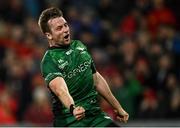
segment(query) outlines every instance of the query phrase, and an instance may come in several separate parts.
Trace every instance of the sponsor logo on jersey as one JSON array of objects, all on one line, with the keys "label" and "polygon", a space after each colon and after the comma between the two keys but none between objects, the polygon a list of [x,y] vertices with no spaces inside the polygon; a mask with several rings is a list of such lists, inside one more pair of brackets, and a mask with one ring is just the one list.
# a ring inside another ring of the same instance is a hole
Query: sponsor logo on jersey
[{"label": "sponsor logo on jersey", "polygon": [[89,61],[86,61],[77,66],[77,67],[66,74],[64,72],[63,77],[66,77],[70,79],[71,78],[77,75],[82,72],[86,71],[90,66],[91,64],[91,60],[87,60]]}]

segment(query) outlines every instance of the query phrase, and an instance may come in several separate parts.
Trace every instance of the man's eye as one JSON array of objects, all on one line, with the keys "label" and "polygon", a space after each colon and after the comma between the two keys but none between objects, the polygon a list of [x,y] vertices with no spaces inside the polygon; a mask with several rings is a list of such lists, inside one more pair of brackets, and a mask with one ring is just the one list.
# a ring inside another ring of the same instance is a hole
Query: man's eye
[{"label": "man's eye", "polygon": [[66,23],[63,25],[66,27],[69,25]]},{"label": "man's eye", "polygon": [[62,28],[63,27],[59,27],[55,30],[61,30]]}]

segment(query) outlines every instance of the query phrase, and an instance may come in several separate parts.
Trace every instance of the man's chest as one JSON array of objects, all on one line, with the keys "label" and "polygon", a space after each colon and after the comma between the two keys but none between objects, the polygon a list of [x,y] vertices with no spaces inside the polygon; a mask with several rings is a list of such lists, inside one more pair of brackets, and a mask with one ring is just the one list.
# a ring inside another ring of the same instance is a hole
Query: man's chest
[{"label": "man's chest", "polygon": [[90,55],[89,54],[86,50],[85,48],[81,47],[75,47],[77,48],[73,48],[60,53],[56,57],[56,63],[59,69],[64,75],[73,74],[75,75],[79,73],[83,72],[90,67],[91,63],[92,60]]}]

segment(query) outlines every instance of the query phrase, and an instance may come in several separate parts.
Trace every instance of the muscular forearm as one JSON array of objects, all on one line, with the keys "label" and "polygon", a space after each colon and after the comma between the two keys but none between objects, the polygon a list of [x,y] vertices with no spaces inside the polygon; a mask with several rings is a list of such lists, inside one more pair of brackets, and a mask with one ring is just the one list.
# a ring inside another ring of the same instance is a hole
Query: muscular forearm
[{"label": "muscular forearm", "polygon": [[58,77],[54,79],[49,83],[49,85],[50,89],[54,92],[61,102],[63,103],[66,108],[70,109],[70,112],[74,115],[77,120],[78,120],[82,119],[85,115],[85,109],[83,107],[77,106],[78,107],[74,106],[74,101],[68,90],[67,86],[63,78],[62,77]]},{"label": "muscular forearm", "polygon": [[60,89],[62,90],[60,92],[59,90],[56,94],[60,100],[64,105],[66,108],[69,108],[71,104],[74,104],[74,100],[73,99],[67,90]]},{"label": "muscular forearm", "polygon": [[69,93],[68,89],[66,85],[66,84],[62,78],[58,77],[56,78],[50,82],[50,85],[49,85],[51,89],[56,95],[64,105],[65,107],[69,109],[70,105],[73,104],[74,104],[74,100],[73,99]]},{"label": "muscular forearm", "polygon": [[99,93],[102,97],[103,96],[106,100],[107,101],[111,104],[113,108],[118,109],[122,109],[122,108],[120,104],[117,100],[113,95],[107,83],[103,77],[97,72],[94,76],[95,83],[96,87],[96,89]]},{"label": "muscular forearm", "polygon": [[100,93],[100,95],[104,97],[108,103],[112,105],[112,106],[116,111],[117,115],[117,119],[124,122],[128,122],[127,121],[129,117],[128,113],[125,111],[124,110],[121,106],[117,99],[114,97],[107,83],[103,77],[97,72],[96,72],[93,77],[94,77],[94,81],[96,86],[96,90]]}]

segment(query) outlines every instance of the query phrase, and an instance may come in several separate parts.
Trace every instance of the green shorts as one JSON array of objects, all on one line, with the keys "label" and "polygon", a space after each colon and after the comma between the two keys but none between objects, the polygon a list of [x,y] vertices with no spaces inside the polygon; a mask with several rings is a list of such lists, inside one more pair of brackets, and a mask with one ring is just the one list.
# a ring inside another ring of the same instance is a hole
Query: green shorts
[{"label": "green shorts", "polygon": [[78,121],[79,120],[76,120],[74,116],[71,116],[65,119],[64,119],[61,117],[56,117],[54,120],[54,127],[105,127],[112,123],[113,123],[112,119],[103,112],[99,112],[95,114],[91,114],[87,115],[82,119]]}]

